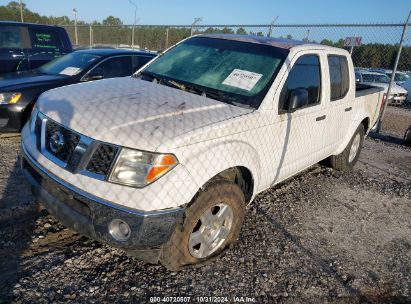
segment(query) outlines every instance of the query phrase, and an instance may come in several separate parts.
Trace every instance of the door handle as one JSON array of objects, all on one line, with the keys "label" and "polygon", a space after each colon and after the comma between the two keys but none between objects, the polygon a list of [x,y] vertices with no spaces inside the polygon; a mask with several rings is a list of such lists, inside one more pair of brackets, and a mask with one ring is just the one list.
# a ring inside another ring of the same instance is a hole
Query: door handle
[{"label": "door handle", "polygon": [[324,116],[320,116],[316,118],[316,121],[320,121],[325,119],[326,117],[326,115],[322,115]]},{"label": "door handle", "polygon": [[348,112],[352,110],[352,107],[347,107],[349,108],[345,108],[345,112]]},{"label": "door handle", "polygon": [[20,58],[24,56],[25,55],[19,54],[13,54],[12,57],[15,58]]}]

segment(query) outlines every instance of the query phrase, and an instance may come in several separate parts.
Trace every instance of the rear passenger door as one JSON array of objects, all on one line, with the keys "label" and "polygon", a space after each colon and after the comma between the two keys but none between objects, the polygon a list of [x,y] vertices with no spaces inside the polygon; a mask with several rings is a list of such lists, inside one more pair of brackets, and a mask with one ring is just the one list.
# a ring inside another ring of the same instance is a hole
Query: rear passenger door
[{"label": "rear passenger door", "polygon": [[330,90],[329,94],[330,104],[330,108],[329,112],[330,118],[330,126],[328,130],[329,133],[327,137],[328,144],[333,152],[343,140],[345,135],[346,135],[352,118],[353,109],[354,105],[352,104],[354,99],[352,94],[356,92],[350,92],[350,72],[347,57],[339,55],[328,54],[327,57],[329,75],[328,79]]},{"label": "rear passenger door", "polygon": [[35,69],[52,60],[65,54],[63,51],[64,47],[59,34],[58,31],[52,29],[46,28],[29,27],[29,33],[32,47],[28,51],[29,55],[29,59],[30,69]]},{"label": "rear passenger door", "polygon": [[30,46],[29,38],[28,37],[27,28],[23,26],[0,26],[0,73],[8,73],[17,71],[28,70],[29,68],[28,61],[27,50]]},{"label": "rear passenger door", "polygon": [[[282,87],[279,99],[279,113],[281,117],[283,129],[281,133],[283,138],[277,138],[282,142],[282,154],[280,159],[279,170],[274,182],[285,179],[317,162],[325,157],[326,144],[324,136],[326,132],[328,123],[327,110],[328,104],[326,100],[323,88],[324,76],[321,68],[323,64],[321,57],[318,54],[308,53],[299,54],[297,59],[293,60],[292,66],[287,79]],[[291,112],[287,111],[287,103],[290,98],[292,92],[297,89],[303,89],[308,91],[308,104]]]}]

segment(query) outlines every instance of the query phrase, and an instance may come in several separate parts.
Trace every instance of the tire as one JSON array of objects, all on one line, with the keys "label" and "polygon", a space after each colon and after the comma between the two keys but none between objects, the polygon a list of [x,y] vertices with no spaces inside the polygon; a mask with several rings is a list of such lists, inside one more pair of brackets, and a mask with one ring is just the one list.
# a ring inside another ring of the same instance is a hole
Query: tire
[{"label": "tire", "polygon": [[[168,269],[172,271],[177,271],[184,267],[197,265],[201,265],[217,257],[226,249],[235,242],[238,237],[244,219],[245,211],[245,200],[244,195],[240,188],[235,184],[229,181],[222,181],[221,180],[210,184],[200,191],[190,206],[186,209],[184,222],[183,225],[178,225],[167,243],[163,248],[160,263]],[[215,247],[209,246],[207,240],[211,240]],[[221,223],[212,222],[219,217],[226,220],[217,220]],[[196,243],[201,239],[200,246]],[[214,229],[208,228],[214,225]]]},{"label": "tire", "polygon": [[404,135],[404,141],[406,145],[411,146],[411,124],[406,131]]},{"label": "tire", "polygon": [[[329,162],[330,166],[334,169],[341,171],[348,171],[352,169],[358,160],[362,147],[364,139],[365,131],[364,125],[360,124],[354,134],[349,143],[342,153],[338,155],[332,156],[330,157]],[[352,148],[354,150],[353,143],[357,148],[355,154],[350,156]]]}]

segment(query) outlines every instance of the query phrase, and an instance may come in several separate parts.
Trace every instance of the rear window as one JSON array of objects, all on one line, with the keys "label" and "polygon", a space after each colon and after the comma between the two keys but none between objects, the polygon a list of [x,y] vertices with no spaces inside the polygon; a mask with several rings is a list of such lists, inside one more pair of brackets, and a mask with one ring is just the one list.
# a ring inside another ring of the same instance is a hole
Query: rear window
[{"label": "rear window", "polygon": [[62,43],[59,35],[57,31],[46,29],[30,29],[29,27],[30,36],[32,44],[32,48],[34,49],[45,50],[58,50],[62,48]]},{"label": "rear window", "polygon": [[0,48],[22,48],[23,46],[21,31],[21,28],[16,26],[8,26],[4,27],[0,27]]},{"label": "rear window", "polygon": [[330,74],[331,96],[331,100],[337,100],[343,98],[347,93],[349,89],[349,74],[347,58],[343,56],[332,55],[328,56],[328,61]]}]

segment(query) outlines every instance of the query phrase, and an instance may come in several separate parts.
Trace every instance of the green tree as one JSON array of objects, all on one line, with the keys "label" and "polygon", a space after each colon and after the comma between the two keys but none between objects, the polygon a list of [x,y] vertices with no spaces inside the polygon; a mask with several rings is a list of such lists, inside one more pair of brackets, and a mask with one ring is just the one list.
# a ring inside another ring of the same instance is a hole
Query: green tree
[{"label": "green tree", "polygon": [[236,34],[241,35],[247,35],[247,31],[243,28],[241,27],[237,29]]},{"label": "green tree", "polygon": [[324,39],[319,43],[321,44],[331,46],[333,46],[333,41],[332,41],[328,39]]},{"label": "green tree", "polygon": [[234,32],[231,28],[225,27],[221,30],[221,33],[228,34],[234,34]]},{"label": "green tree", "polygon": [[104,24],[102,25],[115,26],[119,26],[123,25],[123,22],[119,18],[112,16],[108,16],[108,17],[104,19],[102,23]]}]

